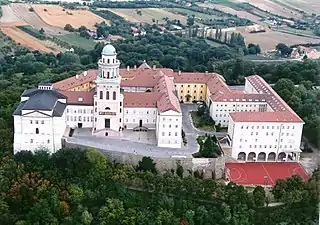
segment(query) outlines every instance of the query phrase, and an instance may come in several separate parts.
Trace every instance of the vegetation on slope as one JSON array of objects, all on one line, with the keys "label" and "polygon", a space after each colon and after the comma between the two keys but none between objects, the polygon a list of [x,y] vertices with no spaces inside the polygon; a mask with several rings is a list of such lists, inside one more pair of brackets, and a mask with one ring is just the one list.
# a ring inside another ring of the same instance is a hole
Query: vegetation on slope
[{"label": "vegetation on slope", "polygon": [[[306,184],[298,176],[279,182],[272,191],[277,200],[284,202],[286,204],[276,207],[264,207],[267,197],[262,187],[255,188],[253,192],[247,192],[243,187],[231,183],[227,185],[213,180],[206,180],[190,177],[183,177],[183,170],[177,166],[177,170],[162,175],[150,172],[151,168],[145,167],[140,163],[140,167],[135,168],[129,165],[112,164],[103,156],[94,150],[68,149],[63,149],[51,155],[43,151],[33,153],[26,151],[20,152],[13,156],[5,156],[0,159],[0,177],[1,189],[0,204],[0,224],[10,224],[73,225],[94,224],[131,225],[135,224],[144,225],[154,224],[163,225],[194,224],[201,225],[209,224],[234,225],[300,224],[311,225],[317,223],[317,200],[316,181],[314,177]],[[146,173],[138,169],[143,166]]]}]

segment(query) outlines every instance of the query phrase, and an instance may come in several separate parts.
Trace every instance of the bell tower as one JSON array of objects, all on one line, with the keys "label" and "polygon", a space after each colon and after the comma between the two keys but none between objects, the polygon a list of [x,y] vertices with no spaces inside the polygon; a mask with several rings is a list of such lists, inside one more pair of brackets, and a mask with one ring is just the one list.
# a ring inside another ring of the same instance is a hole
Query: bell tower
[{"label": "bell tower", "polygon": [[123,126],[123,96],[120,92],[121,77],[119,73],[119,69],[120,63],[117,59],[117,55],[116,50],[111,44],[107,44],[102,51],[102,56],[98,63],[99,72],[96,81],[96,93],[94,97],[94,111],[93,134],[101,136],[120,136]]}]

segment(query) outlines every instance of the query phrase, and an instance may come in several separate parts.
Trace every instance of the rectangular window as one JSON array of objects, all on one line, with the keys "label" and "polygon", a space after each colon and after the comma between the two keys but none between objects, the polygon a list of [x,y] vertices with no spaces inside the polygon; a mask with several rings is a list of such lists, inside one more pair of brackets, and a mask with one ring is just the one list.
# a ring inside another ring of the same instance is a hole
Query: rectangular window
[{"label": "rectangular window", "polygon": [[36,119],[35,124],[38,124],[38,120],[37,121]]},{"label": "rectangular window", "polygon": [[33,139],[30,139],[30,143],[33,143]]},{"label": "rectangular window", "polygon": [[163,128],[165,128],[165,124],[163,124]]},{"label": "rectangular window", "polygon": [[178,128],[178,125],[175,125],[175,128]]},{"label": "rectangular window", "polygon": [[165,132],[162,132],[162,136],[165,136]]},{"label": "rectangular window", "polygon": [[34,121],[30,120],[30,124],[34,123],[32,122]]},{"label": "rectangular window", "polygon": [[50,142],[49,138],[47,141],[47,144],[51,143]]},{"label": "rectangular window", "polygon": [[168,136],[171,136],[171,132],[170,131]]},{"label": "rectangular window", "polygon": [[175,136],[178,136],[178,132],[175,132]]},{"label": "rectangular window", "polygon": [[169,128],[171,128],[171,124],[169,124]]}]

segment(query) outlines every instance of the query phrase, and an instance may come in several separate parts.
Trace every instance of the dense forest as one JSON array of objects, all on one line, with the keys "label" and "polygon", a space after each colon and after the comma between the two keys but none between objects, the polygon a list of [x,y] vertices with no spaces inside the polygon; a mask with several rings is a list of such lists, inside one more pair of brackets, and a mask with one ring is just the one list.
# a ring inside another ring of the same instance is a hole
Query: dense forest
[{"label": "dense forest", "polygon": [[[194,225],[292,225],[317,225],[317,180],[318,172],[306,183],[297,176],[279,181],[271,191],[272,195],[265,193],[264,188],[259,186],[250,191],[233,183],[225,184],[221,181],[205,180],[189,176],[184,177],[181,168],[161,175],[154,168],[154,164],[145,164],[140,161],[139,166],[135,168],[129,165],[115,164],[110,163],[107,158],[95,150],[63,149],[51,155],[44,151],[33,153],[26,151],[20,152],[12,156],[3,156],[0,160],[0,224],[15,225],[122,225],[177,225],[181,224]],[[269,204],[270,199],[281,203],[276,206]]]}]

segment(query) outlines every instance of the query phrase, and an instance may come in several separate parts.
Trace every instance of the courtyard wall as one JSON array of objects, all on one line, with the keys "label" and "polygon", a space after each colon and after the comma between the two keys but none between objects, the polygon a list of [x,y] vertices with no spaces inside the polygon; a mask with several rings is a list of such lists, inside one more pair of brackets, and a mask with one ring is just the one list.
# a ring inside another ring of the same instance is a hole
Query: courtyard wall
[{"label": "courtyard wall", "polygon": [[[219,179],[224,177],[225,167],[225,160],[224,156],[221,156],[217,158],[173,158],[155,157],[151,157],[156,164],[156,169],[160,172],[164,172],[174,170],[176,170],[178,163],[182,166],[184,170],[184,176],[188,176],[192,174],[197,171],[202,175],[204,179]],[[96,149],[107,157],[112,162],[124,164],[129,164],[135,166],[143,159],[143,155],[139,155],[127,153],[112,151],[105,149],[101,149],[95,148],[73,143],[69,143],[66,139],[65,143],[65,147],[70,148],[78,148],[85,149],[89,148]]]}]

